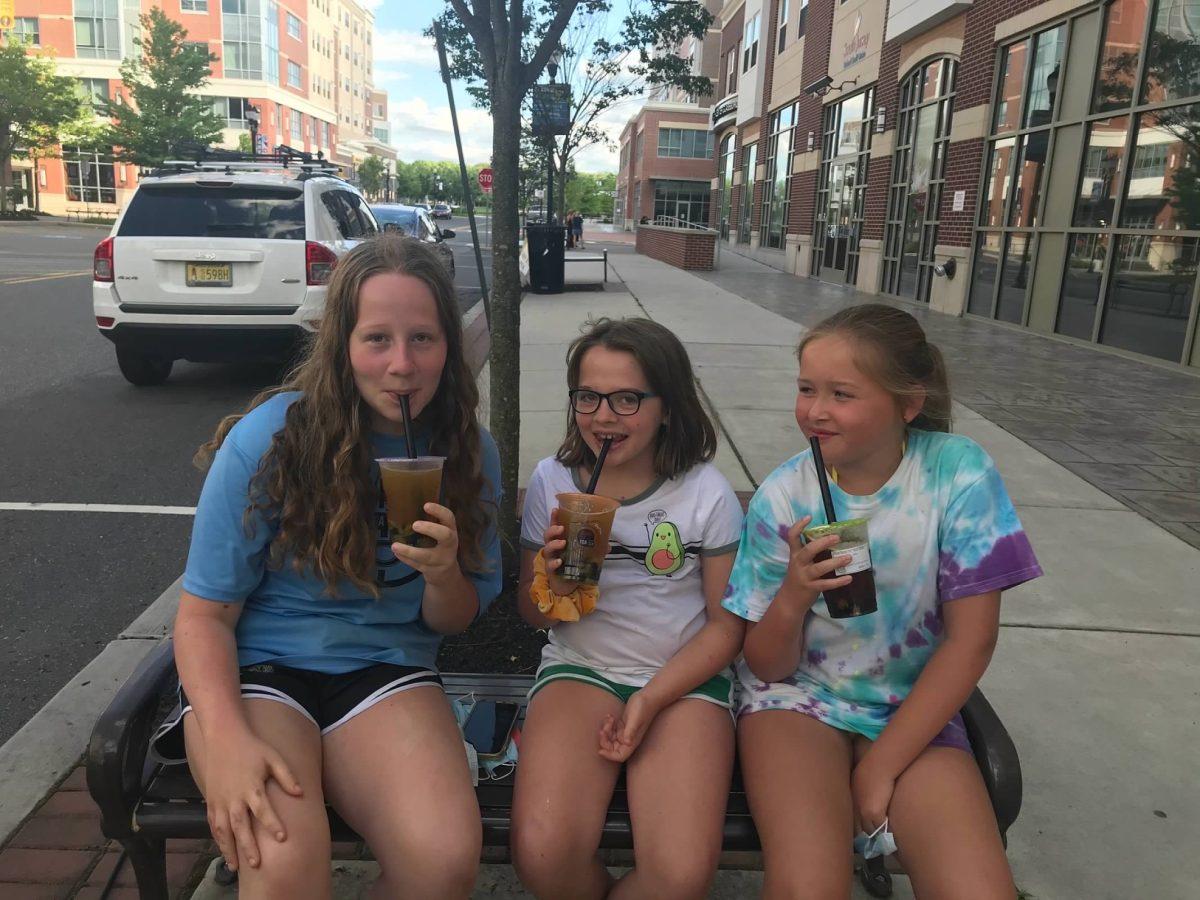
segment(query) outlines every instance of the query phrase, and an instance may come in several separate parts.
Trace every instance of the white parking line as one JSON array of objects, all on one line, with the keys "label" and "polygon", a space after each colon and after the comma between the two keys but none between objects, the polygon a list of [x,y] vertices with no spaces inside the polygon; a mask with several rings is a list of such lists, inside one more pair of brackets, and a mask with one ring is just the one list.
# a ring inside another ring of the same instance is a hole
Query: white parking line
[{"label": "white parking line", "polygon": [[36,511],[59,512],[123,513],[170,515],[180,515],[191,516],[195,514],[196,508],[183,506],[159,506],[116,504],[70,503],[40,503],[0,502],[0,511]]}]

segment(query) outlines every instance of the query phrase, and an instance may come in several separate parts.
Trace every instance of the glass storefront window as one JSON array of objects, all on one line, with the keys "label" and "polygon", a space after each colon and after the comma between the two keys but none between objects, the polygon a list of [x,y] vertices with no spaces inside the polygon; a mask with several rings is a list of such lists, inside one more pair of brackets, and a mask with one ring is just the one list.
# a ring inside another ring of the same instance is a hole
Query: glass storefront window
[{"label": "glass storefront window", "polygon": [[1183,353],[1186,328],[1194,294],[1200,238],[1148,234],[1144,235],[1120,235],[1100,334],[1101,343],[1172,361],[1179,361]]},{"label": "glass storefront window", "polygon": [[667,225],[677,225],[683,222],[704,226],[708,225],[711,194],[709,184],[705,182],[693,182],[674,180],[654,180],[654,206],[653,217],[656,222],[661,220]]},{"label": "glass storefront window", "polygon": [[840,126],[837,138],[836,156],[858,152],[862,149],[863,143],[862,137],[866,114],[866,102],[869,95],[864,92],[844,100],[840,105]]},{"label": "glass storefront window", "polygon": [[1016,144],[1016,138],[1005,138],[993,142],[990,150],[983,199],[980,210],[980,225],[992,227],[1001,226],[1004,222],[1004,207],[1008,194],[1009,174],[1013,151]]},{"label": "glass storefront window", "polygon": [[1103,112],[1128,107],[1133,100],[1140,53],[1148,10],[1148,0],[1115,0],[1107,7],[1101,55],[1093,99],[1093,112]]},{"label": "glass storefront window", "polygon": [[1000,70],[1000,83],[996,101],[992,132],[1001,132],[1015,129],[1018,125],[1029,44],[1028,40],[1023,40],[1004,48]]},{"label": "glass storefront window", "polygon": [[1073,219],[1074,226],[1093,227],[1108,227],[1112,225],[1115,202],[1120,188],[1119,178],[1129,125],[1129,116],[1122,116],[1090,123],[1084,150],[1084,161]]},{"label": "glass storefront window", "polygon": [[1036,36],[1032,70],[1030,80],[1029,92],[1023,119],[1023,127],[1035,127],[1049,123],[1060,76],[1060,69],[1066,41],[1066,28],[1065,24],[1041,33]]},{"label": "glass storefront window", "polygon": [[816,200],[812,271],[825,279],[853,285],[857,278],[860,234],[865,200],[873,107],[873,90],[868,90],[825,106],[823,113],[821,170]]},{"label": "glass storefront window", "polygon": [[751,219],[753,207],[754,181],[754,175],[756,166],[757,144],[753,143],[743,147],[742,154],[741,213],[741,219],[739,227],[738,238],[738,243],[749,243],[751,230]]},{"label": "glass storefront window", "polygon": [[796,105],[792,104],[775,112],[770,119],[770,132],[767,145],[765,196],[762,211],[763,233],[760,238],[764,246],[780,249],[784,247],[784,235],[789,203]]},{"label": "glass storefront window", "polygon": [[1043,171],[1045,167],[1046,155],[1049,133],[1046,129],[1028,134],[1021,138],[1017,162],[1014,194],[1010,209],[1009,225],[1017,227],[1032,227],[1038,224],[1038,210]]},{"label": "glass storefront window", "polygon": [[1010,233],[1008,239],[1003,263],[1000,288],[996,311],[996,319],[1017,324],[1022,324],[1025,297],[1032,276],[1031,263],[1032,235],[1021,233]]},{"label": "glass storefront window", "polygon": [[1001,244],[1004,235],[999,232],[984,232],[977,235],[975,260],[972,269],[972,280],[968,302],[968,311],[973,314],[991,318],[993,294],[999,265]]},{"label": "glass storefront window", "polygon": [[719,227],[721,239],[728,239],[730,235],[730,225],[732,213],[731,203],[734,169],[734,149],[735,135],[731,133],[722,140],[720,152],[720,217]]},{"label": "glass storefront window", "polygon": [[1129,181],[1122,209],[1120,225],[1126,228],[1181,230],[1200,230],[1200,104],[1158,110],[1140,116]]},{"label": "glass storefront window", "polygon": [[1146,72],[1142,93],[1142,103],[1164,102],[1200,95],[1200,4],[1194,0],[1160,0],[1150,33]]},{"label": "glass storefront window", "polygon": [[1055,329],[1057,333],[1089,341],[1092,337],[1105,264],[1108,255],[1109,239],[1108,234],[1075,234],[1070,240],[1063,284],[1060,295],[1059,309]]}]

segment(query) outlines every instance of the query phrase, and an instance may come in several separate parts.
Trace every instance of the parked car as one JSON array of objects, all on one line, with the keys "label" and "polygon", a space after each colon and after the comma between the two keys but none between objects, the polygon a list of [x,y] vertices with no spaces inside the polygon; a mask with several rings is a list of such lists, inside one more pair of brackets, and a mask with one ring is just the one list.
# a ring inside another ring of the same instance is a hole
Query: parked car
[{"label": "parked car", "polygon": [[444,242],[457,236],[453,230],[440,228],[432,219],[431,214],[420,206],[410,206],[398,204],[374,204],[370,209],[383,230],[397,230],[430,244],[438,252],[445,263],[452,280],[456,273],[455,260],[452,248]]},{"label": "parked car", "polygon": [[432,218],[436,219],[443,218],[448,219],[452,218],[452,209],[448,204],[440,203],[434,205],[431,212]]},{"label": "parked car", "polygon": [[326,164],[239,163],[213,161],[167,167],[144,179],[94,254],[93,307],[99,332],[114,343],[120,372],[134,385],[159,385],[167,379],[177,358],[198,362],[289,357],[303,338],[315,330],[322,316],[327,286],[337,259],[380,230],[364,197]]}]

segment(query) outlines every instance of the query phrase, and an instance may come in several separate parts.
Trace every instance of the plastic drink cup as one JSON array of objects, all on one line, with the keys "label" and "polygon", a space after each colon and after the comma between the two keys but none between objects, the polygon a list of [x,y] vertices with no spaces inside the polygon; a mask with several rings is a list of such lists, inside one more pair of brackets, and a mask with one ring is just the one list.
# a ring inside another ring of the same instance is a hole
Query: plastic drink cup
[{"label": "plastic drink cup", "polygon": [[867,519],[854,519],[805,529],[802,534],[807,543],[832,534],[838,535],[841,541],[831,549],[823,551],[814,557],[814,561],[828,560],[832,557],[850,555],[850,561],[827,577],[850,575],[852,579],[850,585],[824,591],[823,595],[831,618],[850,618],[877,612],[877,600],[873,566],[870,553]]},{"label": "plastic drink cup", "polygon": [[415,533],[412,527],[414,522],[425,518],[424,505],[429,502],[439,502],[445,457],[423,456],[414,458],[377,458],[385,497],[390,537],[393,541],[421,547],[432,547],[435,542],[429,537]]},{"label": "plastic drink cup", "polygon": [[562,565],[557,574],[561,579],[585,585],[598,584],[615,512],[620,505],[619,501],[598,495],[582,493],[558,493],[557,498],[559,504],[557,522],[564,527],[566,544],[562,557]]}]

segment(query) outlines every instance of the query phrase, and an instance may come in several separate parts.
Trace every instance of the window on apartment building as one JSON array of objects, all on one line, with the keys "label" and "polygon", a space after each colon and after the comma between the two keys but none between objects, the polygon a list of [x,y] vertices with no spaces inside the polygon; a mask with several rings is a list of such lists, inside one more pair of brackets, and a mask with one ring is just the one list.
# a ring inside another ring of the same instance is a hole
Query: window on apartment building
[{"label": "window on apartment building", "polygon": [[752,143],[742,147],[742,166],[740,223],[738,233],[738,243],[749,243],[751,232],[751,223],[757,153],[757,143]]},{"label": "window on apartment building", "polygon": [[286,18],[286,25],[287,33],[291,38],[301,40],[301,20],[296,16],[289,12]]},{"label": "window on apartment building", "polygon": [[713,155],[713,136],[710,131],[696,129],[660,128],[658,134],[658,157],[703,159],[711,159]]},{"label": "window on apartment building", "polygon": [[212,107],[214,112],[225,120],[225,127],[232,129],[238,129],[243,130],[247,128],[248,124],[245,111],[250,102],[246,98],[226,97],[213,98]]},{"label": "window on apartment building", "polygon": [[34,46],[40,45],[39,17],[19,17],[14,20],[14,24],[11,34],[14,40],[21,41]]},{"label": "window on apartment building", "polygon": [[328,147],[331,146],[330,141],[330,127],[328,122],[322,122],[322,146]]},{"label": "window on apartment building", "polygon": [[909,74],[901,85],[896,146],[894,154],[883,250],[883,291],[928,303],[933,278],[934,254],[938,238],[957,66],[955,59],[943,58],[924,63]]},{"label": "window on apartment building", "polygon": [[318,121],[314,118],[310,117],[311,127],[311,141],[313,145],[318,145],[320,133]]},{"label": "window on apartment building", "polygon": [[76,147],[70,150],[64,148],[63,160],[66,178],[66,189],[67,197],[70,201],[88,203],[115,203],[115,177],[113,159],[111,154]]},{"label": "window on apartment building", "polygon": [[265,49],[264,55],[265,61],[265,77],[269,84],[277,86],[280,84],[279,23],[279,6],[274,0],[269,0],[266,9],[265,21],[263,26]]},{"label": "window on apartment building", "polygon": [[181,11],[188,12],[208,12],[208,0],[181,0]]},{"label": "window on apartment building", "polygon": [[785,49],[786,43],[787,29],[791,4],[790,0],[780,0],[780,7],[778,29],[778,35],[777,52],[781,52]]},{"label": "window on apartment building", "polygon": [[302,87],[302,70],[299,64],[288,60],[287,68],[288,78],[288,85],[298,89]]},{"label": "window on apartment building", "polygon": [[303,118],[302,113],[294,109],[291,112],[291,124],[290,133],[293,140],[298,143],[303,139]]},{"label": "window on apartment building", "polygon": [[375,138],[380,141],[386,143],[389,141],[389,131],[387,127],[375,127],[373,131]]},{"label": "window on apartment building", "polygon": [[759,35],[759,28],[761,13],[756,13],[745,25],[742,47],[742,73],[757,64],[757,58]]},{"label": "window on apartment building", "polygon": [[740,53],[740,44],[733,47],[726,56],[726,94],[732,94],[737,90],[738,84],[738,73]]},{"label": "window on apartment building", "polygon": [[110,99],[108,79],[86,78],[80,78],[79,83],[81,90],[96,112],[103,110],[105,102]]},{"label": "window on apartment building", "polygon": [[81,58],[116,59],[121,58],[119,11],[118,0],[75,0],[74,30],[75,34],[76,55]]},{"label": "window on apartment building", "polygon": [[[222,18],[224,75],[229,78],[258,79],[262,77],[263,45],[263,8],[261,0],[221,0]],[[270,48],[272,27],[267,27],[266,46]],[[273,54],[268,51],[268,72]],[[267,18],[270,23],[270,10],[268,6]]]},{"label": "window on apartment building", "polygon": [[799,0],[799,4],[797,17],[798,21],[797,38],[804,37],[806,30],[807,10],[809,0]]},{"label": "window on apartment building", "polygon": [[762,212],[763,232],[760,239],[765,246],[783,250],[788,214],[794,152],[794,139],[797,110],[797,104],[793,103],[771,114],[769,122],[769,136],[767,145],[765,193]]}]

